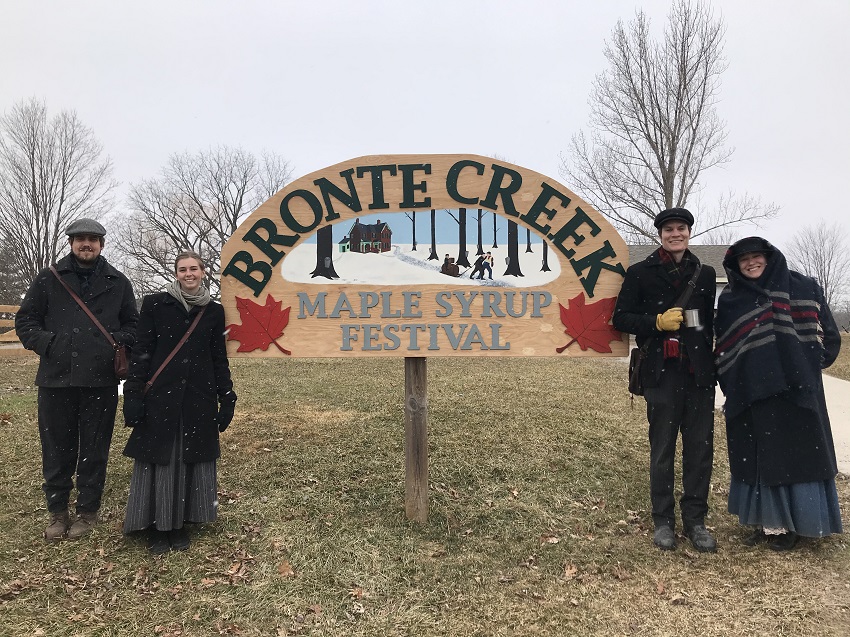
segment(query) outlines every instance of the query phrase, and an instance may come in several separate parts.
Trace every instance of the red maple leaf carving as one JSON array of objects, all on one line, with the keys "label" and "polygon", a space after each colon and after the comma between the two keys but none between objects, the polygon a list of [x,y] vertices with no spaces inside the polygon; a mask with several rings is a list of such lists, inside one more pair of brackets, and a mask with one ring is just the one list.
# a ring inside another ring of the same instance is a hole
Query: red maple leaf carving
[{"label": "red maple leaf carving", "polygon": [[248,299],[236,297],[236,305],[242,321],[242,325],[232,324],[227,326],[228,334],[228,340],[235,340],[241,342],[237,352],[249,352],[258,349],[267,350],[272,343],[284,354],[291,355],[291,352],[284,348],[275,340],[283,335],[283,331],[289,321],[290,307],[281,310],[282,301],[277,301],[269,294],[264,305],[260,305]]},{"label": "red maple leaf carving", "polygon": [[561,321],[566,327],[565,333],[573,339],[562,347],[555,349],[559,354],[575,342],[579,343],[582,351],[586,351],[589,347],[600,353],[611,353],[610,342],[621,338],[620,332],[614,329],[609,322],[612,316],[616,301],[616,297],[603,299],[590,304],[585,304],[585,298],[583,292],[568,301],[569,309],[559,304]]}]

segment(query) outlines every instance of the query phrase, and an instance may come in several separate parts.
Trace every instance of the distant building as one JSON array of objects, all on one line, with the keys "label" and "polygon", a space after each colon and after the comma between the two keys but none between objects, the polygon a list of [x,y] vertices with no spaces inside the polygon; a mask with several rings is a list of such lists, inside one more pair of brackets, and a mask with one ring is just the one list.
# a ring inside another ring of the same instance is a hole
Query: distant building
[{"label": "distant building", "polygon": [[340,252],[379,253],[391,251],[391,244],[392,232],[387,223],[376,220],[376,224],[361,224],[358,218],[349,231],[348,236],[338,243]]},{"label": "distant building", "polygon": [[[691,244],[687,247],[703,264],[712,266],[715,270],[717,279],[715,306],[717,297],[728,282],[728,279],[723,264],[723,259],[729,246],[727,244],[713,245],[697,245]],[[650,244],[646,245],[628,245],[629,255],[629,263],[633,264],[643,260],[651,253],[657,250],[660,246],[657,244]]]}]

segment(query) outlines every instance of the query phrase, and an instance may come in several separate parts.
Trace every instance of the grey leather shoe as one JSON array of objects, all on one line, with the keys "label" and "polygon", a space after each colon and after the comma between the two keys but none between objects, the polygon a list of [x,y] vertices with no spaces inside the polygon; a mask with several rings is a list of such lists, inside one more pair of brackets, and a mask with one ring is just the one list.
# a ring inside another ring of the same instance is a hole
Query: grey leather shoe
[{"label": "grey leather shoe", "polygon": [[660,526],[655,529],[653,537],[653,543],[662,550],[672,550],[676,548],[675,534],[673,528],[669,526]]},{"label": "grey leather shoe", "polygon": [[686,531],[687,536],[696,550],[700,552],[715,552],[717,547],[715,540],[704,525],[695,525]]}]

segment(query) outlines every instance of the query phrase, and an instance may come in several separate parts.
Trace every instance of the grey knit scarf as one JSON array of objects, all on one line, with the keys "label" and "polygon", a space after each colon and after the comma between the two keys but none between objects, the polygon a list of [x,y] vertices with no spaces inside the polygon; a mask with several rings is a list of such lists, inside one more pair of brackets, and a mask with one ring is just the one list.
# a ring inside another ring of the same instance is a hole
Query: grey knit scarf
[{"label": "grey knit scarf", "polygon": [[192,295],[185,292],[181,287],[179,281],[175,279],[166,287],[166,292],[176,299],[181,303],[188,314],[190,310],[190,306],[206,306],[210,301],[210,294],[208,290],[202,283],[198,290],[197,294]]}]

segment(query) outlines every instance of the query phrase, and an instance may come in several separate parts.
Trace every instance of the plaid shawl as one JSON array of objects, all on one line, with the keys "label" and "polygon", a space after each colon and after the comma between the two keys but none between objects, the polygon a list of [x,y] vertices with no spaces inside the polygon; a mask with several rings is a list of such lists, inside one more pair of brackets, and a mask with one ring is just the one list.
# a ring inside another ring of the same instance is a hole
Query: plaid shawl
[{"label": "plaid shawl", "polygon": [[726,417],[734,417],[758,400],[781,394],[805,408],[816,409],[817,401],[816,392],[820,382],[823,354],[823,333],[818,319],[821,306],[818,285],[813,279],[789,270],[784,255],[764,240],[768,262],[762,276],[756,280],[747,279],[740,273],[732,245],[723,262],[730,282],[720,295],[715,323],[716,342],[715,353],[719,383],[726,397]]}]

